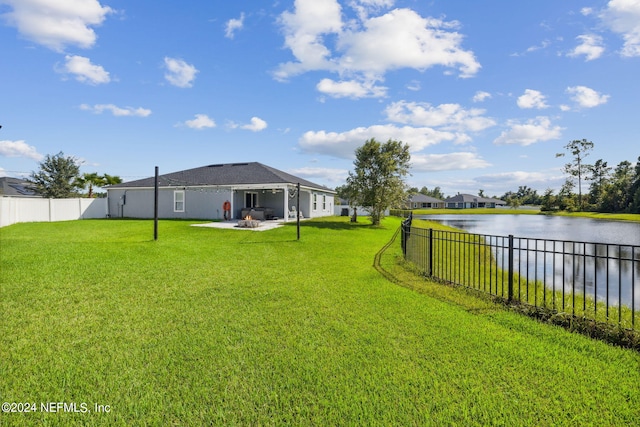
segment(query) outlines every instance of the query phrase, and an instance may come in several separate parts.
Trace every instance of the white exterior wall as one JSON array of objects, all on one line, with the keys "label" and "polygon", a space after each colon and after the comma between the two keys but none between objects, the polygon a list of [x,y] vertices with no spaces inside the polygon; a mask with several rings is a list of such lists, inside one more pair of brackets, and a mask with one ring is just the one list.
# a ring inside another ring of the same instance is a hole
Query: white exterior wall
[{"label": "white exterior wall", "polygon": [[12,197],[0,197],[0,227],[7,226],[15,223],[28,222],[46,222],[61,221],[96,218],[107,218],[107,199],[103,198],[89,199],[84,198],[62,199],[24,198]]},{"label": "white exterior wall", "polygon": [[[220,189],[214,190],[204,187],[191,188],[173,187],[171,188],[160,188],[158,192],[158,217],[176,219],[223,219],[223,203],[228,199],[232,204],[232,212],[236,210],[233,195],[230,189]],[[108,193],[109,213],[112,218],[154,218],[154,189],[110,189]],[[182,211],[176,210],[174,204],[175,191],[184,192],[184,205]]]},{"label": "white exterior wall", "polygon": [[311,218],[318,217],[329,216],[334,215],[334,195],[329,193],[320,192],[316,191],[312,191],[310,195],[310,206]]},{"label": "white exterior wall", "polygon": [[[241,210],[245,207],[245,197],[247,192],[256,193],[257,207],[268,207],[274,209],[274,216],[288,220],[288,215],[285,210],[290,211],[297,202],[297,197],[290,198],[287,187],[282,185],[273,192],[272,188],[259,187],[255,188],[231,188],[183,187],[159,188],[158,218],[205,219],[214,220],[223,219],[223,203],[227,200],[231,201],[233,218],[239,218]],[[153,218],[154,190],[147,188],[116,188],[108,190],[108,205],[109,213],[112,218]],[[334,215],[334,193],[302,188],[300,194],[300,206],[296,208],[306,218],[311,218]],[[184,212],[178,212],[174,210],[174,191],[184,191]],[[313,198],[315,194],[317,202],[314,207]]]}]

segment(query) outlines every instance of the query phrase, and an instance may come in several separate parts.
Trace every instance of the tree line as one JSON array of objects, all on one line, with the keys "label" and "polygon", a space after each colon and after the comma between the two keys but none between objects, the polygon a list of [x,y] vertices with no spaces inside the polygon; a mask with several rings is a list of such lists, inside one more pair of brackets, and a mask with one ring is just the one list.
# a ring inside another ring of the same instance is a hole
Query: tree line
[{"label": "tree line", "polygon": [[[567,179],[557,194],[551,189],[547,189],[543,195],[539,195],[537,191],[527,186],[520,186],[516,192],[507,192],[501,196],[493,196],[506,201],[512,208],[524,205],[540,205],[542,211],[590,211],[614,213],[640,213],[640,156],[634,166],[630,161],[622,161],[614,168],[609,166],[607,162],[601,159],[590,165],[585,160],[594,146],[593,142],[584,139],[571,141],[565,147],[566,153],[557,153],[556,157],[569,157],[570,161],[563,166]],[[446,198],[440,188],[408,188],[404,180],[410,169],[410,155],[408,145],[391,139],[385,143],[381,143],[372,138],[355,151],[354,171],[349,173],[346,184],[336,188],[338,196],[349,201],[354,210],[354,221],[357,215],[357,207],[367,208],[374,224],[379,224],[385,210],[389,208],[401,208],[405,203],[409,195],[419,193],[442,200]],[[483,190],[479,190],[479,196],[486,197]],[[587,183],[589,188],[582,189]]]},{"label": "tree line", "polygon": [[500,198],[507,202],[510,206],[515,207],[526,204],[540,205],[542,211],[587,211],[609,213],[640,213],[640,156],[634,166],[631,162],[626,160],[621,162],[615,167],[609,166],[607,162],[599,158],[595,163],[589,164],[585,160],[594,146],[592,142],[584,139],[571,141],[564,147],[567,153],[558,153],[555,157],[565,157],[568,153],[571,157],[569,162],[564,165],[563,170],[567,176],[565,182],[557,193],[551,189],[547,189],[542,196],[527,186],[522,186],[515,192],[507,192]]},{"label": "tree line", "polygon": [[[104,193],[94,193],[95,188],[121,183],[122,179],[117,176],[107,174],[99,175],[97,172],[80,174],[80,169],[81,163],[75,157],[69,156],[65,156],[62,151],[55,155],[46,155],[43,161],[39,163],[39,170],[32,172],[27,181],[35,192],[45,198],[67,198],[83,196],[90,198],[97,196],[104,197]],[[83,190],[88,190],[84,194]]]},{"label": "tree line", "polygon": [[[558,153],[555,157],[571,156],[571,160],[563,166],[563,170],[567,176],[566,180],[561,188],[557,193],[552,189],[548,189],[541,195],[535,190],[527,186],[521,186],[515,191],[508,191],[502,195],[493,197],[503,200],[510,206],[516,208],[522,205],[540,205],[542,211],[588,211],[610,213],[640,213],[640,156],[634,165],[629,161],[622,161],[615,167],[609,166],[607,162],[600,158],[593,164],[586,163],[585,159],[590,153],[594,146],[593,142],[583,139],[572,141],[565,146],[567,153]],[[446,199],[439,186],[432,189],[425,187],[419,189],[414,187],[409,189],[410,195],[418,193],[440,199]],[[479,196],[486,197],[483,190],[479,190]]]},{"label": "tree line", "polygon": [[[613,213],[640,213],[640,155],[634,166],[631,162],[626,160],[619,163],[615,168],[608,165],[606,161],[599,159],[593,164],[586,163],[585,159],[590,153],[594,146],[593,142],[584,139],[571,141],[564,148],[572,156],[571,161],[564,165],[564,170],[567,175],[567,179],[557,194],[548,188],[542,198],[542,210],[591,211]],[[585,181],[589,184],[587,193],[583,195],[583,185]],[[557,157],[564,157],[567,153],[558,153]],[[578,191],[576,195],[576,185]]]}]

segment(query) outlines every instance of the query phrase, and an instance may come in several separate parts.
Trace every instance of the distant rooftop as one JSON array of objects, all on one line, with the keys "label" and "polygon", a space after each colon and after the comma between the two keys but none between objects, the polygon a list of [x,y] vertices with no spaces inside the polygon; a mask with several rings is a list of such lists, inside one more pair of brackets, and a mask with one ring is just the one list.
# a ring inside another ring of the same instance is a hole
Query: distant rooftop
[{"label": "distant rooftop", "polygon": [[29,182],[23,179],[8,177],[0,177],[0,196],[32,197],[40,197],[31,187]]}]

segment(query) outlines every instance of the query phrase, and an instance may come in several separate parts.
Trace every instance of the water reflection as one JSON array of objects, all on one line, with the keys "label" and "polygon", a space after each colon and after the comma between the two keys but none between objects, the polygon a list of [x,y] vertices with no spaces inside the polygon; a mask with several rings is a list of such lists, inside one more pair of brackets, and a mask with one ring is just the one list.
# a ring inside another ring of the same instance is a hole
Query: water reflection
[{"label": "water reflection", "polygon": [[[521,276],[532,282],[543,282],[548,289],[593,296],[599,301],[604,302],[609,306],[619,305],[640,308],[640,224],[636,223],[548,216],[512,215],[434,215],[416,217],[432,220],[476,234],[484,235],[489,244],[492,236],[527,236],[514,238],[514,270]],[[506,248],[494,247],[494,254],[497,259],[505,259]]]}]

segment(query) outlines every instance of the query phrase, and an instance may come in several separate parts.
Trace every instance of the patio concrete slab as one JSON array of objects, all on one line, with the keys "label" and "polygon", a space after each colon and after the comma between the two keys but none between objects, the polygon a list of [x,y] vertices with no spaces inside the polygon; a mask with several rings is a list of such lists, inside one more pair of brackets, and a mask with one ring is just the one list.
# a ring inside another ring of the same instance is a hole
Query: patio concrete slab
[{"label": "patio concrete slab", "polygon": [[244,230],[257,231],[264,231],[274,229],[283,226],[285,220],[275,220],[261,221],[260,226],[254,228],[242,227],[238,227],[238,220],[231,220],[229,221],[222,221],[200,224],[192,224],[192,226],[199,227],[204,227],[224,229]]}]

